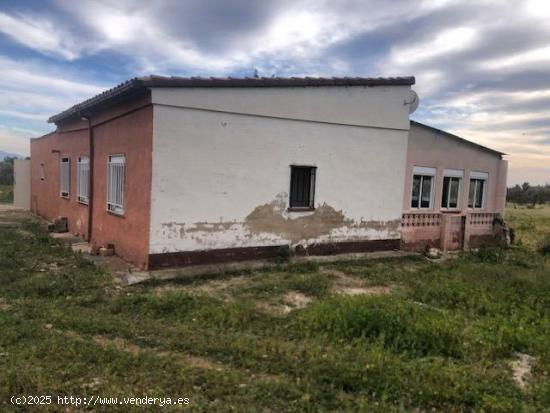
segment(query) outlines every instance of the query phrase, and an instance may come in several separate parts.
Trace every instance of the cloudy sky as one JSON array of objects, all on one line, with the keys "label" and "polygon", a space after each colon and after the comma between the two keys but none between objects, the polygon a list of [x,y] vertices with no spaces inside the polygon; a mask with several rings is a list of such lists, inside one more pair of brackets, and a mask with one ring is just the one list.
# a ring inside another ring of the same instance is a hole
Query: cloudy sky
[{"label": "cloudy sky", "polygon": [[376,76],[415,75],[421,104],[413,118],[507,153],[510,161],[510,184],[522,182],[541,183],[550,182],[550,0],[505,1],[463,0],[385,1],[379,0],[141,0],[54,1],[0,0],[0,150],[28,154],[28,137],[40,135],[53,129],[45,120],[50,116],[80,101],[133,76],[149,74],[180,75],[252,75],[255,68],[264,76]]}]

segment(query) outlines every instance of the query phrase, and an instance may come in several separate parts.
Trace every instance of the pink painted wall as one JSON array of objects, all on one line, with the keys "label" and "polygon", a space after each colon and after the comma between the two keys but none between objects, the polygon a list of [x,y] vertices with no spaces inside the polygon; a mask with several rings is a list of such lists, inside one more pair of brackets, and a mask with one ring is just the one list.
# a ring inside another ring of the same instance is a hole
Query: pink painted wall
[{"label": "pink painted wall", "polygon": [[[476,209],[475,212],[497,212],[503,215],[505,206],[506,188],[507,161],[501,159],[499,154],[490,152],[450,137],[439,131],[411,122],[409,137],[407,157],[406,177],[403,201],[403,212],[429,213],[440,212],[443,182],[443,169],[459,169],[464,171],[464,176],[461,187],[459,209],[457,213],[468,213],[468,203],[470,171],[485,172],[489,174],[485,196],[484,209]],[[416,166],[436,168],[435,191],[431,209],[410,209],[413,168]]]}]

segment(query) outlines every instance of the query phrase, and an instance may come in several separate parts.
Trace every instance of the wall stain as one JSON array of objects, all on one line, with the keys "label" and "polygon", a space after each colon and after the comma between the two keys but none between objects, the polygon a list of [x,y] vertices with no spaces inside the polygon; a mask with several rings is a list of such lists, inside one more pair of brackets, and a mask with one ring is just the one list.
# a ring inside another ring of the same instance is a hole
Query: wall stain
[{"label": "wall stain", "polygon": [[346,217],[342,211],[337,210],[325,203],[309,213],[291,219],[286,211],[286,194],[279,194],[273,202],[256,207],[246,218],[245,222],[251,234],[268,233],[276,234],[283,238],[295,243],[302,240],[315,239],[322,236],[330,235],[331,231],[341,228],[373,230],[378,231],[387,231],[397,235],[401,223],[400,219],[388,221],[362,221],[358,222]]},{"label": "wall stain", "polygon": [[170,222],[161,224],[163,234],[169,238],[184,238],[186,234],[197,233],[195,232],[208,233],[214,233],[228,230],[237,222],[215,222],[217,223],[200,222],[189,224],[177,222]]},{"label": "wall stain", "polygon": [[251,234],[254,235],[264,233],[270,233],[275,234],[294,243],[304,239],[312,239],[317,238],[323,235],[328,235],[334,229],[348,225],[353,222],[348,220],[341,211],[337,211],[333,208],[325,204],[320,206],[310,213],[293,218],[284,215],[284,211],[287,203],[280,200],[276,200],[271,203],[256,207],[245,219],[245,223]]},{"label": "wall stain", "polygon": [[202,242],[202,237],[229,230],[235,225],[243,226],[246,231],[240,234],[236,232],[235,237],[246,239],[261,238],[267,234],[272,234],[289,241],[294,244],[304,240],[316,239],[323,236],[330,236],[333,231],[339,229],[350,232],[350,238],[356,238],[351,233],[357,230],[387,231],[390,236],[398,237],[401,219],[386,221],[368,220],[356,221],[346,217],[341,210],[337,210],[325,203],[321,205],[312,211],[302,212],[287,212],[288,198],[287,193],[279,193],[274,201],[257,207],[245,218],[244,222],[207,222],[187,223],[171,222],[162,224],[162,234],[169,239],[179,238],[183,239],[188,235],[198,242]]}]

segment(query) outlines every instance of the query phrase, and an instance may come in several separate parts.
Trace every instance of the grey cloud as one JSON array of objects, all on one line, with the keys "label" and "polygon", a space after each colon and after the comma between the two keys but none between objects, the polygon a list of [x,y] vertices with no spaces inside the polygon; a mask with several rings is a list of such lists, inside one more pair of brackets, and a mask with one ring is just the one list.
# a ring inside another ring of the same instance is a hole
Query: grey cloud
[{"label": "grey cloud", "polygon": [[264,27],[282,10],[290,3],[285,0],[280,1],[242,0],[221,1],[211,0],[194,0],[190,1],[173,1],[157,2],[154,7],[155,17],[171,35],[190,41],[195,45],[208,53],[218,53],[240,41],[244,41],[248,36],[252,36]]}]

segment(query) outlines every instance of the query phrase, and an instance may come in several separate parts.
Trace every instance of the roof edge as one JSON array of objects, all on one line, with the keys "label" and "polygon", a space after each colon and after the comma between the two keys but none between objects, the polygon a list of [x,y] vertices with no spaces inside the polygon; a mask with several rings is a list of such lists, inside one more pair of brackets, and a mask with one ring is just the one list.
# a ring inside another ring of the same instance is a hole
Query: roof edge
[{"label": "roof edge", "polygon": [[55,123],[74,116],[81,112],[90,110],[106,102],[126,95],[135,90],[152,87],[211,88],[243,88],[264,87],[268,88],[277,87],[321,87],[325,86],[332,87],[338,86],[342,87],[359,86],[369,87],[382,86],[411,86],[415,84],[415,76],[395,77],[333,77],[329,78],[315,77],[246,77],[242,78],[224,77],[172,77],[153,75],[134,77],[93,97],[75,105],[64,111],[52,116],[48,119],[48,123]]},{"label": "roof edge", "polygon": [[411,125],[416,125],[444,135],[453,139],[457,140],[461,142],[485,151],[490,153],[499,155],[502,159],[502,156],[507,154],[485,146],[476,143],[451,133],[417,121],[410,120]]}]

